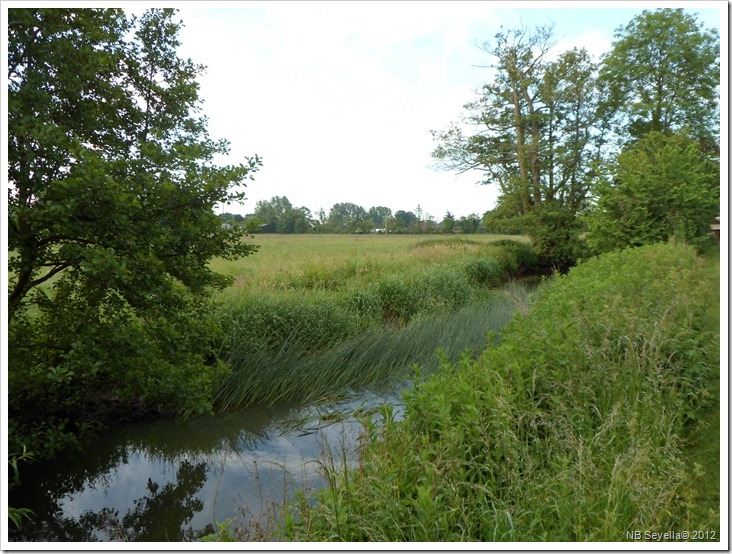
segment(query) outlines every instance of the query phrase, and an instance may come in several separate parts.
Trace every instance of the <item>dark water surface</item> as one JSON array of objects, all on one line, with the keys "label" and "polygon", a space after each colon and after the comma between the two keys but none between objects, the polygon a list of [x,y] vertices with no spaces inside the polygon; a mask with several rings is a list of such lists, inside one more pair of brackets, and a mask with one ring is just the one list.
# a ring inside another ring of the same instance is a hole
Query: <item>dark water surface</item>
[{"label": "dark water surface", "polygon": [[360,426],[352,411],[369,411],[386,402],[400,410],[403,385],[381,395],[370,391],[349,394],[348,398],[309,406],[282,404],[267,408],[259,407],[208,417],[138,423],[105,433],[81,452],[52,463],[37,463],[21,471],[22,485],[10,492],[10,505],[34,510],[33,522],[24,523],[21,534],[11,531],[10,541],[190,541],[214,531],[214,522],[232,518],[242,519],[244,511],[256,518],[298,488],[322,487],[325,482],[318,471],[319,462],[331,456],[353,462]]}]

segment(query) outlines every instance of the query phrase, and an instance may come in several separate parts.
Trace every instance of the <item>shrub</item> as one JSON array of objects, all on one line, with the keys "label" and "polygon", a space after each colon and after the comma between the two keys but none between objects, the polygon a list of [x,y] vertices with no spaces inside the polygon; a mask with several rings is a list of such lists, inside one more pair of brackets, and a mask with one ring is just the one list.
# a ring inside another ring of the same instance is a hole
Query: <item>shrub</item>
[{"label": "shrub", "polygon": [[598,198],[595,207],[586,218],[589,229],[588,242],[595,251],[602,252],[675,239],[702,247],[714,217],[719,215],[719,161],[705,153],[699,143],[685,133],[666,135],[656,132],[650,132],[621,152],[615,161],[613,179],[598,182],[594,191]]},{"label": "shrub", "polygon": [[524,273],[530,273],[538,268],[539,264],[539,259],[536,253],[529,244],[512,240],[504,239],[492,243],[493,246],[500,247],[501,251],[509,254],[514,262],[515,268],[511,270],[507,267],[503,270],[510,273],[514,271]]},{"label": "shrub", "polygon": [[380,299],[384,320],[405,323],[412,317],[422,310],[428,299],[419,290],[416,279],[401,275],[388,275],[381,278],[377,283],[376,289]]},{"label": "shrub", "polygon": [[472,283],[482,286],[496,286],[500,284],[504,273],[504,269],[496,259],[488,257],[484,257],[469,260],[465,263],[464,268],[465,273]]}]

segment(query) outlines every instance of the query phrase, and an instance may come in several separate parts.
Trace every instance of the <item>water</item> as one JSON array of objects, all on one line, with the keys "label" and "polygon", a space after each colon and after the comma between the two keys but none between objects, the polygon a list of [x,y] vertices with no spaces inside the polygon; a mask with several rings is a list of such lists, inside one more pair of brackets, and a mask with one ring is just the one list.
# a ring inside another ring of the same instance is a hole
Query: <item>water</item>
[{"label": "water", "polygon": [[[403,410],[402,393],[409,383],[394,383],[385,391],[351,392],[347,397],[314,405],[282,404],[267,408],[259,407],[209,417],[137,423],[105,433],[81,452],[52,463],[39,463],[21,468],[22,486],[9,492],[10,506],[33,509],[34,519],[17,532],[10,526],[10,541],[190,541],[214,532],[216,523],[234,517],[234,525],[249,530],[252,522],[272,520],[272,510],[297,489],[312,490],[323,486],[326,482],[318,470],[322,461],[333,457],[336,463],[354,463],[360,426],[353,410],[369,411],[385,403],[392,405],[397,419]],[[500,315],[489,313],[488,319],[506,323],[515,307]],[[519,292],[532,291],[537,285],[525,282]],[[254,539],[271,538],[266,534],[248,535]],[[483,342],[488,327],[478,329]]]},{"label": "water", "polygon": [[360,425],[353,412],[375,410],[383,403],[393,404],[398,415],[402,409],[401,386],[382,393],[370,391],[353,392],[344,398],[309,406],[282,404],[267,408],[259,407],[208,417],[139,423],[108,432],[76,454],[54,463],[36,464],[22,469],[23,485],[10,492],[10,505],[32,509],[35,517],[16,534],[11,526],[10,541],[183,541],[196,540],[213,531],[215,522],[235,517],[234,525],[266,519],[269,511],[297,488],[309,490],[323,486],[325,482],[319,470],[320,462],[331,457],[339,463],[345,453],[346,463],[354,463]]}]

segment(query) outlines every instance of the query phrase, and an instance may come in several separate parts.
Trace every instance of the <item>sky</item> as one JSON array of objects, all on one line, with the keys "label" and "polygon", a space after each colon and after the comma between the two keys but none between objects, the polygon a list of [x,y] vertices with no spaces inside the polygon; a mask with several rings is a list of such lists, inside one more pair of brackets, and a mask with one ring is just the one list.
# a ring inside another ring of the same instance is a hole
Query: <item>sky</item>
[{"label": "sky", "polygon": [[[208,67],[199,84],[211,137],[230,141],[230,154],[216,161],[240,164],[247,156],[260,155],[264,164],[245,188],[246,198],[241,204],[218,209],[244,215],[254,211],[257,201],[285,195],[294,206],[327,211],[337,202],[351,202],[366,208],[384,206],[396,210],[415,211],[418,207],[439,221],[448,210],[458,216],[483,213],[496,205],[497,187],[477,184],[485,177],[480,171],[457,173],[437,170],[431,152],[437,144],[429,132],[442,130],[460,119],[465,104],[476,98],[476,90],[491,79],[491,57],[478,47],[493,39],[502,26],[506,29],[554,24],[557,54],[575,46],[587,48],[596,60],[610,49],[614,31],[645,9],[680,6],[695,14],[707,28],[720,28],[722,12],[726,21],[727,2],[642,2],[586,2],[541,2],[437,1],[245,2],[175,2],[182,23],[180,55]],[[151,6],[131,2],[126,8],[137,12]]]}]

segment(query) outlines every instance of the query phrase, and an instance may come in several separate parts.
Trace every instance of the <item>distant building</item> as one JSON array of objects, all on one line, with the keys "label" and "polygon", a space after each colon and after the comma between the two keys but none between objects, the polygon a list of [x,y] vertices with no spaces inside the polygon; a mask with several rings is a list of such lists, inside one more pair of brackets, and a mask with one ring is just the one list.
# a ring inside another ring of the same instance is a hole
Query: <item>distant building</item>
[{"label": "distant building", "polygon": [[718,241],[720,238],[720,216],[716,217],[714,222],[710,225],[710,230],[709,235],[716,237]]},{"label": "distant building", "polygon": [[229,223],[224,223],[221,225],[221,229],[224,230],[228,231],[233,229],[233,226]]},{"label": "distant building", "polygon": [[258,227],[258,232],[263,233],[275,233],[277,232],[276,225],[274,224],[263,224]]}]

